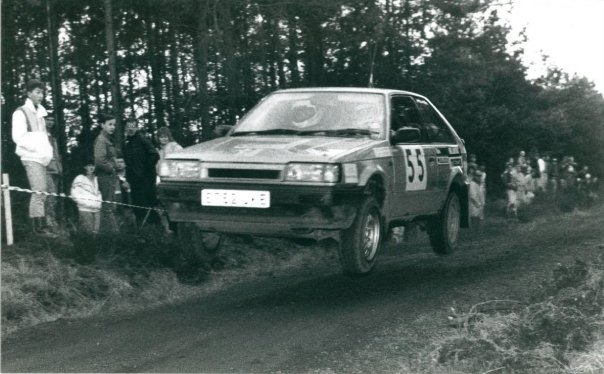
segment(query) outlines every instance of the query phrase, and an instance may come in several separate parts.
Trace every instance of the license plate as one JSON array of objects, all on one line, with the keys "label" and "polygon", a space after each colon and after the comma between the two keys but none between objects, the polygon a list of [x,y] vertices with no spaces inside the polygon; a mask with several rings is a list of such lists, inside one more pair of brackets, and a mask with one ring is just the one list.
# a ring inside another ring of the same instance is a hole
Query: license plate
[{"label": "license plate", "polygon": [[235,190],[221,189],[203,189],[201,192],[201,206],[208,206],[239,207],[256,208],[270,208],[270,191]]}]

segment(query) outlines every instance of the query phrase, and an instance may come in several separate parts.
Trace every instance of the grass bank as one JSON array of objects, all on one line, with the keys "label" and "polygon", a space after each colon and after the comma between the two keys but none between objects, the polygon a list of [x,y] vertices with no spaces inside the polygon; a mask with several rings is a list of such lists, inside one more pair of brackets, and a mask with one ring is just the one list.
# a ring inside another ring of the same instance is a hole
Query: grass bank
[{"label": "grass bank", "polygon": [[4,249],[2,255],[2,333],[9,334],[22,328],[63,318],[74,318],[120,312],[132,312],[207,294],[247,279],[272,276],[295,269],[303,269],[335,261],[335,251],[316,246],[310,247],[301,246],[286,240],[263,238],[255,238],[251,241],[241,237],[229,237],[225,242],[220,257],[210,263],[194,268],[188,266],[180,256],[176,239],[170,236],[164,236],[151,229],[140,232],[95,237],[77,232],[55,238],[30,237]]},{"label": "grass bank", "polygon": [[551,278],[537,288],[527,304],[509,300],[491,300],[475,305],[467,311],[461,312],[451,308],[450,322],[456,328],[454,333],[435,342],[435,347],[430,356],[437,368],[455,368],[461,372],[529,372],[552,373],[589,373],[604,372],[604,353],[602,349],[604,328],[604,254],[590,263],[580,261],[567,265],[560,264],[553,272]]}]

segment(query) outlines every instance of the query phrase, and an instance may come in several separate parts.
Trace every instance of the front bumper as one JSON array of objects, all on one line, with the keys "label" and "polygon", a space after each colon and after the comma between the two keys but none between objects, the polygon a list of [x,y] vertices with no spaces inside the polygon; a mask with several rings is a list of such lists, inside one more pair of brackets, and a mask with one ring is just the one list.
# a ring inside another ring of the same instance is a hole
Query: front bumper
[{"label": "front bumper", "polygon": [[[261,184],[247,184],[172,182],[161,182],[158,187],[158,197],[166,210],[171,221],[180,222],[196,222],[203,230],[230,233],[294,237],[306,237],[318,239],[331,236],[334,232],[350,227],[356,215],[356,208],[364,189],[358,186],[312,186]],[[270,191],[271,201],[269,208],[212,207],[201,205],[201,192],[203,188],[222,189],[239,189],[265,191]]]}]

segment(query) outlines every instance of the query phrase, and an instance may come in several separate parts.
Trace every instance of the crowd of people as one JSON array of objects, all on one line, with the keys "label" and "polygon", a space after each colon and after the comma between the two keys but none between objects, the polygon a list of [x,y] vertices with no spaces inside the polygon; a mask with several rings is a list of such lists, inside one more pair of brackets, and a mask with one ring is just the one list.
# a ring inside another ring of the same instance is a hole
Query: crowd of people
[{"label": "crowd of people", "polygon": [[505,169],[501,176],[506,192],[506,217],[516,219],[518,216],[518,210],[528,206],[533,202],[536,196],[542,196],[556,202],[562,211],[568,212],[573,210],[579,205],[588,205],[598,197],[598,178],[591,175],[588,164],[579,168],[574,156],[566,155],[560,159],[548,155],[541,157],[538,151],[534,151],[527,155],[525,151],[521,150],[516,157],[512,157],[506,162]]},{"label": "crowd of people", "polygon": [[[117,205],[111,202],[124,202],[129,204],[134,214],[137,226],[141,227],[147,222],[161,225],[168,233],[172,232],[167,218],[158,204],[156,189],[158,161],[182,147],[173,140],[169,128],[163,127],[158,130],[158,147],[154,146],[151,140],[139,130],[138,121],[134,118],[128,118],[125,127],[125,141],[121,148],[116,147],[113,137],[116,130],[116,117],[110,114],[101,114],[98,121],[101,130],[94,142],[93,152],[85,157],[85,163],[82,173],[71,182],[70,196],[77,205],[80,229],[93,233],[104,232],[114,232],[119,229],[116,214]],[[34,191],[56,193],[61,190],[62,161],[51,130],[54,123],[51,112],[47,111],[41,104],[44,97],[45,84],[35,78],[27,82],[25,103],[12,114],[12,138],[16,146],[16,153],[20,158],[25,169],[30,188]],[[30,197],[29,214],[32,231],[37,234],[54,236],[57,228],[57,196],[34,193]]]}]

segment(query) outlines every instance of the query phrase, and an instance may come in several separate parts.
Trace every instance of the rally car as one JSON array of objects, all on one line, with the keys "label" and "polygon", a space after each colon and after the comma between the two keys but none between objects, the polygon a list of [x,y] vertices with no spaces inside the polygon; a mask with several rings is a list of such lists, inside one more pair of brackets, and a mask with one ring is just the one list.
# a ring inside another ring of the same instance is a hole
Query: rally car
[{"label": "rally car", "polygon": [[439,254],[448,254],[456,248],[461,227],[468,227],[468,183],[465,175],[466,153],[463,141],[444,117],[426,97],[407,91],[365,88],[302,88],[276,91],[262,100],[222,137],[186,148],[168,156],[160,164],[158,193],[171,221],[176,222],[185,256],[195,263],[215,256],[225,233],[297,238],[334,239],[339,243],[340,262],[344,271],[351,275],[365,275],[373,269],[385,237],[392,228],[419,222],[426,228],[434,251]]}]

